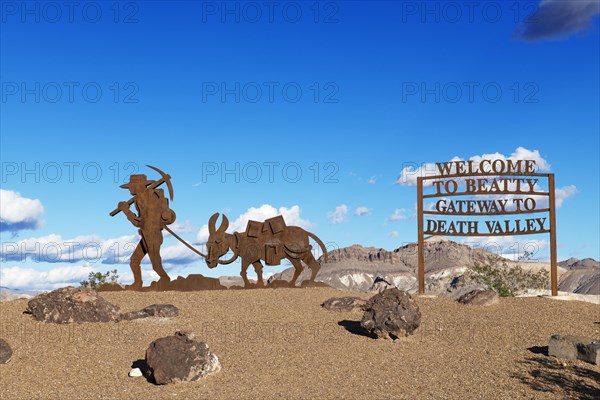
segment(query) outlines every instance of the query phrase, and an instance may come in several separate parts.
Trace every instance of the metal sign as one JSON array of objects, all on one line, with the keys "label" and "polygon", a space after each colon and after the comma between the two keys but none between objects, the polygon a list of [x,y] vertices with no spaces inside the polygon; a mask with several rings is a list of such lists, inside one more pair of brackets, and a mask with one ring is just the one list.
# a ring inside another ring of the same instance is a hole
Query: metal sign
[{"label": "metal sign", "polygon": [[[551,291],[553,296],[558,295],[556,240],[555,195],[554,174],[536,173],[535,160],[489,160],[485,159],[478,162],[470,161],[457,161],[436,163],[437,175],[417,177],[418,261],[419,294],[425,294],[425,284],[424,235],[461,236],[476,237],[526,235],[550,233]],[[489,219],[484,221],[473,219],[447,221],[429,216],[472,217],[525,215],[529,214],[532,218],[518,219]],[[433,209],[424,210],[424,199],[438,198]],[[424,183],[430,181],[435,193],[423,194]],[[548,207],[538,208],[539,197],[548,197]],[[539,179],[547,179],[548,192],[540,190]],[[470,197],[467,199],[453,199],[466,196]],[[424,221],[424,215],[429,218]],[[538,216],[546,213],[545,217]]]}]

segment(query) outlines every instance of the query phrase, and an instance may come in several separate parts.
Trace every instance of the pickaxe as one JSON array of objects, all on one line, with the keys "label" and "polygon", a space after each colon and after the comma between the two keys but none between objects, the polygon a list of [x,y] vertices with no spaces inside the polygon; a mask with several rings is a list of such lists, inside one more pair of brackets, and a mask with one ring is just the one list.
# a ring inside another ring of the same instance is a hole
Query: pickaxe
[{"label": "pickaxe", "polygon": [[[150,189],[154,189],[160,186],[161,184],[166,183],[169,191],[170,199],[172,202],[174,193],[172,185],[170,176],[154,166],[146,165],[150,168],[156,171],[161,175],[161,179],[152,183],[149,187]],[[205,258],[207,256],[196,249],[180,237],[172,230],[169,227],[165,225],[164,228],[166,230],[178,240],[187,247],[194,252]],[[112,217],[119,213],[122,209],[118,208],[109,213]],[[136,200],[136,195],[127,201],[127,203],[130,207]]]},{"label": "pickaxe", "polygon": [[[158,172],[161,176],[161,179],[152,183],[149,187],[150,189],[154,189],[166,182],[168,189],[171,201],[173,201],[173,196],[174,194],[170,175],[165,173],[159,169],[152,166],[148,165],[146,166]],[[119,208],[117,208],[110,212],[110,216],[114,216],[122,210]],[[130,207],[136,200],[136,195],[127,201],[127,203]]]}]

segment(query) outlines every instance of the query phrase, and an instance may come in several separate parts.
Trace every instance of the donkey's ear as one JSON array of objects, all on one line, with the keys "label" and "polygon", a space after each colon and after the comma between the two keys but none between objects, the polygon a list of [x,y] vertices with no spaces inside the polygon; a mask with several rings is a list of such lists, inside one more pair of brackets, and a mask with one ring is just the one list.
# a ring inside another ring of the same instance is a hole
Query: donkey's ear
[{"label": "donkey's ear", "polygon": [[219,216],[219,213],[215,213],[210,217],[208,225],[209,233],[210,235],[214,235],[216,231],[216,222]]},{"label": "donkey's ear", "polygon": [[225,233],[229,226],[229,222],[227,217],[224,215],[223,214],[221,226],[219,228],[217,232],[219,234]]}]

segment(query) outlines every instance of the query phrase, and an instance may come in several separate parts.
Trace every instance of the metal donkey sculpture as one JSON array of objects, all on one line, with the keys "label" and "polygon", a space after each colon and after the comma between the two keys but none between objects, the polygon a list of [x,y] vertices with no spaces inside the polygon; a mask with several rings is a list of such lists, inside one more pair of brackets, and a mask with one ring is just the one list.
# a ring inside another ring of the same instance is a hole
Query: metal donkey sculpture
[{"label": "metal donkey sculpture", "polygon": [[[263,267],[261,260],[265,260],[266,266],[279,265],[283,257],[291,262],[295,269],[293,277],[289,283],[290,287],[295,287],[296,281],[303,269],[302,261],[310,267],[311,271],[310,281],[314,282],[320,266],[312,254],[312,247],[309,243],[309,237],[315,240],[323,251],[324,259],[328,255],[325,245],[316,235],[296,226],[286,226],[284,219],[281,215],[265,220],[265,222],[249,221],[245,233],[225,233],[230,223],[224,214],[220,227],[215,227],[220,213],[214,213],[209,220],[209,238],[207,244],[208,254],[205,258],[208,268],[214,268],[219,264],[230,264],[241,256],[241,273],[245,287],[251,287],[246,271],[251,263],[254,267],[258,278],[257,287],[264,287],[262,272]],[[230,259],[223,261],[219,259],[231,249],[234,253]]]}]

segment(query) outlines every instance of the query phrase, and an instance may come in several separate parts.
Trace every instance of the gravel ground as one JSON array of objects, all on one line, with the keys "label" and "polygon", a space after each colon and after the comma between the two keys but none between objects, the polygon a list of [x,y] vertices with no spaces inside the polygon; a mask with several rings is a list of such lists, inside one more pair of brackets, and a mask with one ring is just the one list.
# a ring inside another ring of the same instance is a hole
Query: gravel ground
[{"label": "gravel ground", "polygon": [[[140,293],[102,293],[103,297],[129,312],[154,303],[171,303],[180,308],[180,316],[172,319],[152,319],[113,323],[62,325],[38,323],[23,313],[27,299],[0,303],[0,337],[8,341],[13,350],[13,358],[7,365],[0,365],[0,399],[331,399],[369,399],[373,398],[416,399],[593,399],[600,393],[600,367],[577,361],[561,361],[543,354],[551,334],[571,334],[600,337],[600,309],[598,305],[574,301],[560,302],[542,298],[502,298],[500,304],[482,308],[458,305],[450,299],[418,297],[423,317],[422,325],[413,336],[395,342],[375,340],[360,334],[361,312],[335,313],[321,309],[320,303],[331,296],[357,295],[326,288],[227,291]],[[199,382],[160,386],[149,383],[143,378],[128,378],[128,372],[135,361],[144,358],[146,347],[156,338],[172,334],[177,330],[192,330],[199,339],[206,341],[222,362],[222,371]]]}]

